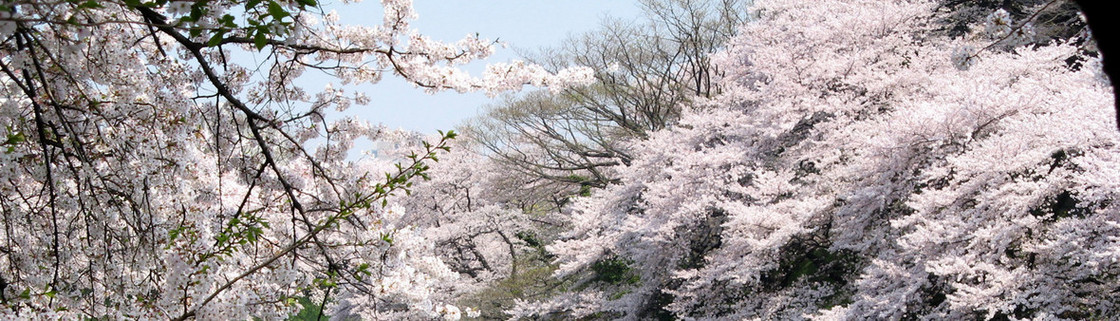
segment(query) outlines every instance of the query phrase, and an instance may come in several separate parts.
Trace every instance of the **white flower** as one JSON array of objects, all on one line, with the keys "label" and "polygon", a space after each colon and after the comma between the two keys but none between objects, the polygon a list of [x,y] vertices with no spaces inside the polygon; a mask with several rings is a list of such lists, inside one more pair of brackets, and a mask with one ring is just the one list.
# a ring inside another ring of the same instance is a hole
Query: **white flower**
[{"label": "white flower", "polygon": [[185,14],[189,13],[194,2],[186,1],[172,1],[167,5],[165,9],[170,15],[174,15]]},{"label": "white flower", "polygon": [[985,32],[995,38],[1000,38],[1009,34],[1012,29],[1012,20],[1009,13],[1003,9],[999,9],[986,17],[985,22]]},{"label": "white flower", "polygon": [[1018,29],[1014,31],[1012,37],[1016,45],[1023,45],[1033,43],[1035,38],[1036,34],[1033,24],[1029,23],[1026,23]]},{"label": "white flower", "polygon": [[460,309],[455,306],[451,305],[445,305],[440,311],[443,316],[443,320],[454,321],[458,320],[462,317]]},{"label": "white flower", "polygon": [[971,66],[975,64],[977,60],[975,47],[965,45],[957,48],[954,52],[952,56],[952,61],[955,67],[959,70],[968,70]]}]

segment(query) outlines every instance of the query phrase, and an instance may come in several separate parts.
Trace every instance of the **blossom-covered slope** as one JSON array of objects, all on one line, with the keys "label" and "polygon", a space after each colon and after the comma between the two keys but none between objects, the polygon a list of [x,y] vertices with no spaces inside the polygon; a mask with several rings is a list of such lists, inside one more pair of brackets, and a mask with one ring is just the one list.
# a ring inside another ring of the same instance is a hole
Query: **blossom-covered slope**
[{"label": "blossom-covered slope", "polygon": [[[637,143],[634,164],[620,169],[623,181],[578,201],[569,217],[574,230],[548,249],[559,256],[557,276],[582,280],[569,294],[540,302],[525,302],[511,312],[518,316],[618,318],[863,320],[872,319],[1088,319],[1120,315],[1120,303],[1115,297],[1120,271],[1120,154],[1110,91],[1096,60],[1078,45],[1042,36],[1049,30],[1034,30],[1002,11],[990,10],[965,33],[946,31],[944,6],[928,1],[825,0],[821,1],[761,0],[756,1],[757,20],[747,23],[718,59],[723,74],[723,95],[685,114],[678,125]],[[1028,9],[1040,11],[1053,3],[1041,3]]]}]

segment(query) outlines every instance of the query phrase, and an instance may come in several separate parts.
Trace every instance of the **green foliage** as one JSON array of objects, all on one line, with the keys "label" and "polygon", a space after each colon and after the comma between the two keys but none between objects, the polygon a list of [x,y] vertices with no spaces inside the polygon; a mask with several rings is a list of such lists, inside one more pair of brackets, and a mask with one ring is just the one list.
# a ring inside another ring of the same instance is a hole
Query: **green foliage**
[{"label": "green foliage", "polygon": [[496,282],[486,289],[474,293],[459,302],[460,307],[472,307],[480,310],[479,320],[500,320],[510,318],[503,312],[513,307],[515,299],[528,300],[537,300],[546,298],[565,291],[570,284],[569,280],[559,280],[552,277],[553,272],[557,269],[557,265],[549,264],[543,256],[527,255],[518,256],[517,264],[519,268],[519,273]]},{"label": "green foliage", "polygon": [[[168,22],[178,28],[186,29],[189,36],[193,38],[206,36],[206,46],[217,46],[227,42],[250,43],[259,51],[276,39],[289,35],[296,16],[301,12],[311,10],[319,10],[317,0],[248,0],[222,4],[223,10],[236,8],[241,11],[241,15],[224,14],[216,19],[216,23],[212,25],[203,25],[198,23],[214,12],[214,1],[203,0],[193,2],[185,14],[169,14]],[[166,8],[173,3],[169,0],[124,0],[123,5],[133,8]],[[101,8],[114,3],[109,1],[87,0],[68,0],[75,5],[76,11]],[[77,20],[78,15],[73,15],[67,23],[76,25],[81,23]]]},{"label": "green foliage", "polygon": [[370,269],[371,265],[367,263],[360,263],[354,270],[350,275],[357,280],[362,280],[366,277],[372,276],[372,272]]},{"label": "green foliage", "polygon": [[543,244],[541,240],[537,236],[535,233],[528,231],[522,231],[515,234],[516,237],[524,242],[531,247],[536,248],[543,249]]},{"label": "green foliage", "polygon": [[835,284],[847,284],[846,278],[854,269],[855,254],[844,251],[832,252],[824,248],[816,248],[797,255],[793,255],[782,261],[778,270],[774,272],[769,280],[777,283],[784,287],[800,280],[804,280],[809,282]]},{"label": "green foliage", "polygon": [[763,285],[761,291],[766,292],[790,287],[796,283],[803,282],[830,288],[834,291],[831,295],[821,298],[818,303],[821,308],[829,308],[834,306],[845,305],[852,302],[851,290],[848,286],[852,278],[858,271],[861,261],[858,253],[848,250],[830,251],[827,243],[815,243],[812,238],[806,239],[797,238],[782,248],[784,255],[779,263],[779,267],[763,274],[761,280]]},{"label": "green foliage", "polygon": [[15,151],[15,147],[19,144],[25,142],[27,138],[23,132],[18,131],[14,131],[9,127],[6,140],[2,143],[0,145],[6,146],[6,153],[11,153]]},{"label": "green foliage", "polygon": [[1040,206],[1031,209],[1030,212],[1034,216],[1043,218],[1048,221],[1052,222],[1063,218],[1067,218],[1075,216],[1083,217],[1090,212],[1087,209],[1078,207],[1078,201],[1073,192],[1067,190],[1061,192],[1056,195],[1048,197]]},{"label": "green foliage", "polygon": [[289,300],[293,300],[296,302],[291,302],[299,305],[302,307],[299,313],[288,318],[287,321],[311,321],[330,320],[329,316],[323,313],[319,304],[312,302],[309,297],[303,296],[296,298],[289,298]]},{"label": "green foliage", "polygon": [[591,194],[592,186],[588,184],[581,184],[579,190],[578,195],[582,197],[587,197],[591,196]]},{"label": "green foliage", "polygon": [[634,262],[620,258],[611,258],[597,261],[591,265],[591,269],[594,274],[592,280],[596,282],[602,282],[615,285],[622,284],[635,284],[639,282],[640,278],[630,266]]}]

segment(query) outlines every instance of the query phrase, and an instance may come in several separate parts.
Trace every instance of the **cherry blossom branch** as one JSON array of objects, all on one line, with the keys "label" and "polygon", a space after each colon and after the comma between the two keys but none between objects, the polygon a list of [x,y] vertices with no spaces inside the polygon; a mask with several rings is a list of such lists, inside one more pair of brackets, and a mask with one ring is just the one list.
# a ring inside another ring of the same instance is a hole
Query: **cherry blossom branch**
[{"label": "cherry blossom branch", "polygon": [[347,204],[340,208],[339,212],[329,217],[309,231],[305,235],[274,254],[264,261],[255,265],[244,272],[226,282],[193,308],[173,320],[180,321],[196,316],[198,309],[213,300],[220,294],[230,288],[237,282],[257,272],[313,240],[319,234],[347,217],[356,214],[355,210],[367,208],[379,200],[383,201],[396,190],[407,189],[407,183],[413,176],[425,176],[424,171],[428,169],[424,162],[435,159],[435,151],[440,150],[447,150],[447,142],[456,136],[450,132],[436,145],[428,145],[423,156],[412,157],[412,162],[407,166],[398,166],[398,172],[392,176],[387,176],[385,184],[376,184],[373,193],[358,197],[353,203]]},{"label": "cherry blossom branch", "polygon": [[977,58],[979,54],[994,47],[1008,39],[1012,36],[1019,32],[1038,16],[1040,14],[1052,5],[1060,1],[1058,0],[1051,0],[1041,8],[1025,19],[1020,24],[1005,35],[996,40],[967,57],[966,60]]}]

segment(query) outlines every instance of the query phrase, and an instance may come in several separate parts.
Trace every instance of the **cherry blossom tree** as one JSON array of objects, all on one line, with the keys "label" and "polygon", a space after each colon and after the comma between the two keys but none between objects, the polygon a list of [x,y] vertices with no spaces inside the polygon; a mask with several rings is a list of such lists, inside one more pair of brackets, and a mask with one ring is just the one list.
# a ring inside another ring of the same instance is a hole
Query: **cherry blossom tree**
[{"label": "cherry blossom tree", "polygon": [[710,97],[720,91],[711,79],[720,72],[710,61],[710,55],[721,48],[747,16],[745,0],[642,0],[640,4],[646,17],[639,21],[605,20],[597,30],[572,37],[556,48],[544,50],[533,59],[556,69],[573,64],[595,68],[595,82],[589,85],[573,87],[560,91],[542,91],[516,97],[500,102],[474,126],[480,134],[474,136],[511,168],[551,182],[555,190],[562,186],[575,191],[593,187],[600,188],[616,180],[612,167],[629,164],[632,156],[623,141],[646,138],[649,133],[669,127],[679,119],[681,111],[694,100]]},{"label": "cherry blossom tree", "polygon": [[[715,61],[725,75],[719,81],[724,93],[684,113],[678,126],[651,134],[648,140],[633,142],[634,163],[618,169],[621,182],[577,200],[569,217],[573,229],[548,248],[561,264],[555,276],[575,280],[570,292],[545,300],[523,302],[509,312],[521,318],[600,319],[689,319],[948,320],[1103,319],[1120,314],[1114,291],[1120,287],[1120,206],[1117,202],[1120,179],[1120,138],[1114,130],[1111,89],[1101,73],[1099,61],[1079,42],[1024,32],[1039,14],[1016,15],[990,7],[962,33],[949,33],[945,22],[961,16],[936,1],[755,0],[757,19],[746,24]],[[1045,12],[1062,0],[1025,6],[1026,12]],[[1070,56],[1082,62],[1078,67],[1068,63]]]},{"label": "cherry blossom tree", "polygon": [[521,189],[532,185],[503,164],[488,157],[468,137],[454,141],[451,152],[438,157],[440,161],[429,170],[430,180],[416,182],[408,195],[398,195],[390,200],[409,210],[401,221],[424,229],[424,237],[434,243],[436,252],[449,268],[461,276],[457,282],[445,284],[443,293],[449,300],[479,311],[483,319],[504,319],[503,310],[512,306],[514,299],[535,296],[533,288],[547,285],[553,269],[544,254],[543,246],[560,228],[555,197],[564,195],[547,193],[547,188]]},{"label": "cherry blossom tree", "polygon": [[[388,202],[392,195],[410,190],[413,178],[426,177],[429,165],[455,135],[451,132],[402,156],[396,167],[378,161],[354,162],[346,157],[356,138],[391,139],[401,136],[358,119],[324,120],[325,112],[368,102],[370,98],[343,90],[345,84],[375,83],[387,74],[403,77],[426,90],[482,91],[494,93],[527,85],[558,86],[586,82],[590,71],[576,68],[551,73],[524,61],[492,65],[480,76],[469,75],[457,67],[490,55],[493,42],[472,35],[452,44],[435,41],[412,30],[412,1],[382,1],[382,23],[374,26],[340,26],[336,12],[324,12],[315,0],[119,1],[14,1],[0,3],[0,121],[6,130],[0,162],[0,205],[3,227],[0,231],[0,317],[6,319],[281,319],[302,309],[299,298],[308,299],[334,317],[370,319],[457,318],[464,312],[433,293],[458,276],[442,261],[422,230],[399,221],[405,210]],[[321,90],[310,90],[295,83],[307,71],[327,73],[337,81]]]}]

